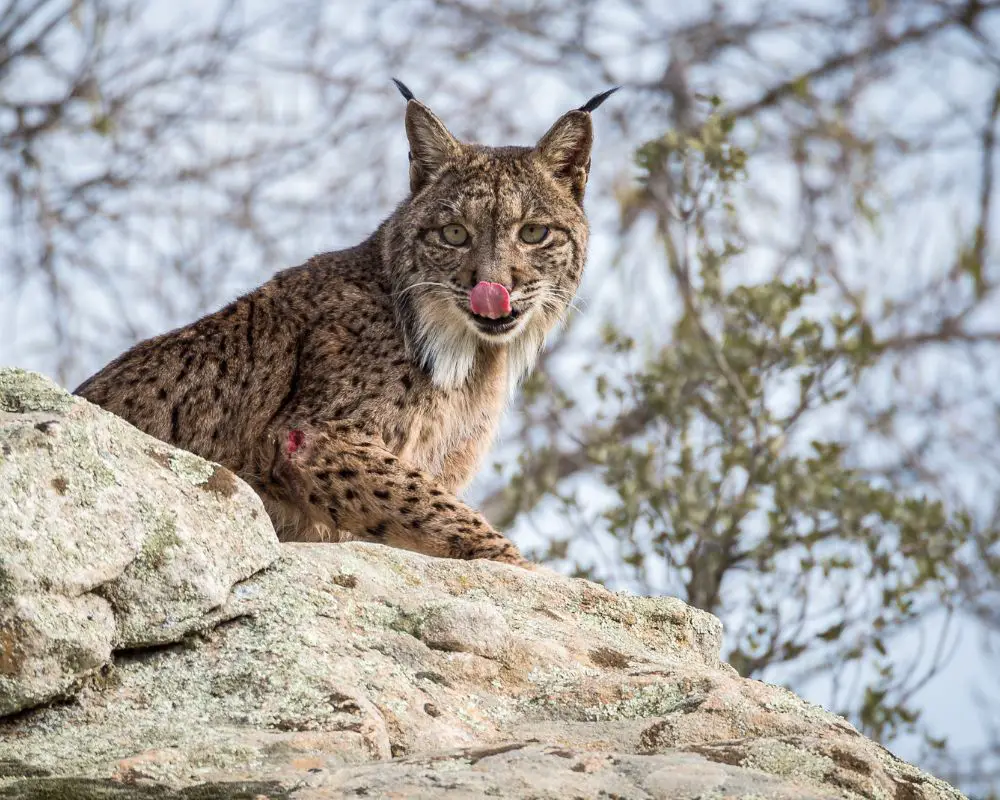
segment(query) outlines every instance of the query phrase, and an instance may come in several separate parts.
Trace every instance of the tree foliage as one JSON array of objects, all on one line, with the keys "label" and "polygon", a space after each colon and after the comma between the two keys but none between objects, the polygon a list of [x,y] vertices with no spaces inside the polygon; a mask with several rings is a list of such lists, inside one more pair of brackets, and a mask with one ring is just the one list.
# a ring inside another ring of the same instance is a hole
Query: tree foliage
[{"label": "tree foliage", "polygon": [[[908,700],[940,665],[940,656],[921,674],[889,656],[890,643],[934,611],[951,610],[958,598],[957,558],[972,537],[971,520],[923,492],[906,492],[859,468],[844,440],[820,435],[820,420],[862,387],[866,374],[879,364],[883,348],[868,320],[851,307],[823,302],[821,277],[772,275],[750,284],[737,279],[744,254],[734,189],[747,170],[747,154],[728,140],[733,120],[716,108],[695,135],[669,133],[638,148],[639,189],[624,202],[643,202],[654,215],[681,307],[668,335],[655,336],[645,348],[612,324],[602,330],[602,347],[616,355],[612,366],[589,368],[597,404],[579,471],[599,477],[605,498],[595,501],[586,482],[567,488],[560,479],[528,485],[524,470],[508,484],[508,501],[516,505],[527,497],[558,495],[563,516],[574,523],[549,541],[543,557],[571,566],[578,575],[678,596],[729,621],[727,660],[745,675],[798,681],[821,675],[832,683],[833,695],[868,734],[885,741],[914,726],[919,714]],[[540,375],[530,387],[528,407],[552,403],[553,387]],[[538,464],[553,455],[544,449],[524,452],[523,463]],[[624,437],[621,420],[640,420]]]}]

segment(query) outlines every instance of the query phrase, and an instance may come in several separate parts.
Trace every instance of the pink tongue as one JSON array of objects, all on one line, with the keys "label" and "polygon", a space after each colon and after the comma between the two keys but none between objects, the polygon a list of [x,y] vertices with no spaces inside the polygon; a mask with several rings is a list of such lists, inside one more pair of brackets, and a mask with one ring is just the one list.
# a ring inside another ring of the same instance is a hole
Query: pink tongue
[{"label": "pink tongue", "polygon": [[492,319],[503,318],[511,313],[510,297],[506,288],[501,284],[482,281],[473,288],[470,294],[470,303],[471,309],[474,314]]}]

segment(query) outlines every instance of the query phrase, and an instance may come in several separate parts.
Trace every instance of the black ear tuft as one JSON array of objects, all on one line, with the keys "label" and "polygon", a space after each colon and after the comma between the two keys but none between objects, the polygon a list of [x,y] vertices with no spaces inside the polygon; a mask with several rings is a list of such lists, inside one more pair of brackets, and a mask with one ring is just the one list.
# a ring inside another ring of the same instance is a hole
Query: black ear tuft
[{"label": "black ear tuft", "polygon": [[592,98],[577,110],[590,113],[597,109],[606,99],[621,88],[619,85],[597,95]]},{"label": "black ear tuft", "polygon": [[392,77],[392,80],[404,98],[408,101],[415,100],[413,93],[400,81]]}]

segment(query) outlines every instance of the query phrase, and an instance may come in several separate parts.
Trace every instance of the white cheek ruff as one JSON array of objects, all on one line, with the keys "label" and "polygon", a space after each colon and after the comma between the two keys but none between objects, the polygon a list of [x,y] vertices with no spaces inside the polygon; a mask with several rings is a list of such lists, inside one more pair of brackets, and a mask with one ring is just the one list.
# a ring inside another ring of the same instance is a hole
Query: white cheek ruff
[{"label": "white cheek ruff", "polygon": [[508,392],[508,400],[512,399],[522,381],[532,370],[545,341],[545,332],[533,327],[528,327],[518,334],[512,341],[507,344]]},{"label": "white cheek ruff", "polygon": [[433,324],[421,319],[418,324],[416,345],[422,366],[430,371],[433,384],[441,389],[454,390],[464,385],[474,368],[476,351],[478,346],[477,337],[463,325],[456,326]]},{"label": "white cheek ruff", "polygon": [[446,390],[457,390],[466,384],[475,367],[476,356],[481,346],[506,348],[507,358],[507,381],[508,397],[512,398],[521,382],[532,370],[545,341],[545,331],[539,327],[529,325],[526,320],[520,331],[504,342],[488,343],[468,324],[444,324],[421,318],[417,324],[416,348],[420,364],[431,373],[432,382],[436,387]]}]

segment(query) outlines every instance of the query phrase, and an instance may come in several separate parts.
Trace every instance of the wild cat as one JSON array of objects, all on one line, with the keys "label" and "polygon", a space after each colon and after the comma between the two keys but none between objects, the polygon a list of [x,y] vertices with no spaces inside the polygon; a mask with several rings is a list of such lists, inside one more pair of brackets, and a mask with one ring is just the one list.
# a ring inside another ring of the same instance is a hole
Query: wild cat
[{"label": "wild cat", "polygon": [[589,228],[583,207],[593,140],[592,113],[615,89],[603,93],[559,118],[534,146],[493,147],[461,142],[397,80],[406,102],[405,127],[410,149],[410,194],[368,239],[353,248],[315,256],[303,265],[283,271],[259,288],[191,324],[137,344],[78,387],[76,393],[118,415],[149,434],[230,468],[258,491],[282,541],[375,541],[436,556],[527,564],[516,546],[455,495],[472,477],[494,437],[510,389],[531,370],[548,332],[562,319],[577,290],[585,264]]}]

